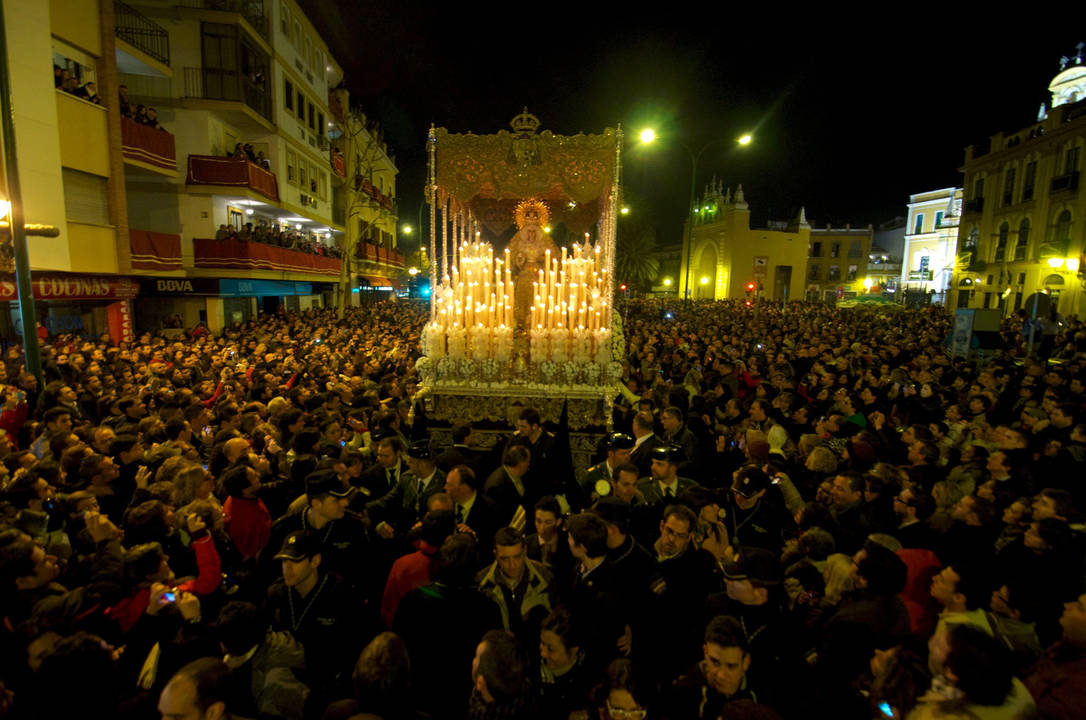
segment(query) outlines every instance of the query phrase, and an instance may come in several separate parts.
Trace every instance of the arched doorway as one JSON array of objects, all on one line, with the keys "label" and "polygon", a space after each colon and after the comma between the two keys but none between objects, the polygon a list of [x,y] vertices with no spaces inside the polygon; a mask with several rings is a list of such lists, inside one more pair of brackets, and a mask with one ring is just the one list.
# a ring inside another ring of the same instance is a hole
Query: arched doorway
[{"label": "arched doorway", "polygon": [[716,299],[717,254],[715,246],[711,243],[707,243],[698,249],[697,258],[690,280],[693,287],[692,297],[699,299]]}]

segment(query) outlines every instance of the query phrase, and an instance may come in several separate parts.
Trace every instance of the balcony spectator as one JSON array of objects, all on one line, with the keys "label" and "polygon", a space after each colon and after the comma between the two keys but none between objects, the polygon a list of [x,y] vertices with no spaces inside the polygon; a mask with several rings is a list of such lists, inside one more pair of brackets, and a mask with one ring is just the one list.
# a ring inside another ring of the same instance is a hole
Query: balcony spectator
[{"label": "balcony spectator", "polygon": [[59,89],[63,83],[63,76],[66,71],[58,65],[54,64],[54,82],[55,88]]},{"label": "balcony spectator", "polygon": [[237,158],[241,158],[245,157],[245,152],[242,143],[239,142],[235,144],[234,148],[231,152],[227,153],[227,157]]},{"label": "balcony spectator", "polygon": [[221,224],[215,234],[215,240],[220,241],[226,240],[229,236],[229,232],[228,228],[226,224]]},{"label": "balcony spectator", "polygon": [[147,107],[145,111],[142,123],[143,124],[149,127],[160,130],[164,130],[157,118],[157,110],[153,107]]},{"label": "balcony spectator", "polygon": [[266,170],[270,171],[271,169],[269,160],[265,156],[263,150],[257,153],[256,163]]},{"label": "balcony spectator", "polygon": [[249,241],[253,239],[252,234],[252,223],[245,223],[245,224],[238,233],[238,240]]},{"label": "balcony spectator", "polygon": [[133,115],[133,110],[128,95],[128,90],[127,86],[123,84],[119,86],[119,108],[122,116],[132,119]]},{"label": "balcony spectator", "polygon": [[92,82],[87,82],[82,87],[78,87],[74,93],[76,96],[86,100],[89,102],[100,105],[102,104],[101,99],[97,92],[96,83]]}]

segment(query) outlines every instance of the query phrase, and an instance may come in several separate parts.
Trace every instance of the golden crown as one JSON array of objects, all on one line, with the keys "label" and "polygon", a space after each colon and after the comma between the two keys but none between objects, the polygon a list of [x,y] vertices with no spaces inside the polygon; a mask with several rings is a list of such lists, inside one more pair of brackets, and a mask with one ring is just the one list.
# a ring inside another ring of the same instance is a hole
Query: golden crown
[{"label": "golden crown", "polygon": [[540,125],[539,119],[535,116],[528,113],[526,106],[521,113],[514,117],[510,123],[511,127],[518,133],[526,133],[530,134],[535,133]]},{"label": "golden crown", "polygon": [[522,229],[527,222],[527,218],[529,214],[533,214],[537,217],[539,225],[543,226],[547,225],[550,216],[549,207],[539,198],[532,197],[521,201],[518,204],[515,211],[515,221],[518,229]]}]

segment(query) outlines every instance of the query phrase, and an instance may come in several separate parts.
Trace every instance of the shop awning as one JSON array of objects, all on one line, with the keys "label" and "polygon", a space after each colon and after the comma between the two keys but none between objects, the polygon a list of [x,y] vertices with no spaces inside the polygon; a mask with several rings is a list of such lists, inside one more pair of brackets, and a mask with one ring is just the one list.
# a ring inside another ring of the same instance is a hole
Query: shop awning
[{"label": "shop awning", "polygon": [[380,276],[369,275],[371,276],[360,276],[360,284],[364,287],[368,287],[376,289],[383,288],[399,289],[399,283],[392,279]]}]

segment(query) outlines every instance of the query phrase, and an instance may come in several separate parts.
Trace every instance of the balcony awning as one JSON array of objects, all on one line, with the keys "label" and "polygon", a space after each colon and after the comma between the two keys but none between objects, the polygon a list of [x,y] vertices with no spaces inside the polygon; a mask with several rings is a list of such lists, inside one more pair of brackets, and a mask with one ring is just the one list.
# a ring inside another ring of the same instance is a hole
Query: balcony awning
[{"label": "balcony awning", "polygon": [[361,285],[374,288],[383,287],[391,287],[394,289],[399,289],[399,283],[389,278],[373,275],[369,275],[367,276],[361,276]]}]

